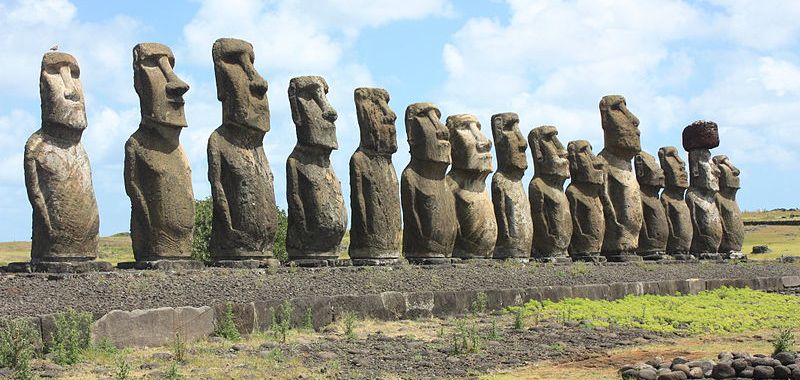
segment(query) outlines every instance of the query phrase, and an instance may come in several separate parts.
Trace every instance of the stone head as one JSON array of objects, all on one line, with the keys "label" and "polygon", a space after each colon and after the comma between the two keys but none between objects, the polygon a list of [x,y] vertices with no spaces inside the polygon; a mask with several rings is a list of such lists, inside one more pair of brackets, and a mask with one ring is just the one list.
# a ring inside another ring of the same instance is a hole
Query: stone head
[{"label": "stone head", "polygon": [[604,131],[604,148],[614,154],[629,160],[641,151],[639,123],[638,118],[629,111],[624,97],[619,95],[609,95],[603,97],[599,104],[602,127]]},{"label": "stone head", "polygon": [[569,178],[569,162],[567,158],[567,152],[557,136],[558,132],[555,126],[541,126],[531,130],[528,136],[528,140],[531,147],[531,152],[534,164],[534,176],[547,175],[551,175],[564,178]]},{"label": "stone head", "polygon": [[338,149],[335,124],[334,123],[337,119],[337,114],[327,99],[327,95],[329,88],[325,79],[319,76],[303,76],[290,79],[288,92],[292,117],[296,130],[299,145],[311,146],[329,150],[334,150]]},{"label": "stone head", "polygon": [[83,92],[80,80],[80,71],[77,61],[72,55],[61,52],[48,52],[43,56],[40,75],[40,89],[42,120],[44,124],[59,126],[79,131],[85,130],[87,124]]},{"label": "stone head", "polygon": [[525,171],[528,166],[527,159],[525,154],[528,147],[528,143],[519,128],[519,116],[515,113],[508,112],[493,115],[491,119],[492,125],[492,132],[498,164],[499,171],[505,171],[510,170]]},{"label": "stone head", "polygon": [[569,163],[569,170],[572,181],[600,185],[604,184],[604,166],[601,160],[596,157],[593,153],[591,144],[585,140],[577,140],[569,142],[567,147]]},{"label": "stone head", "polygon": [[142,119],[151,121],[159,125],[181,128],[187,126],[184,110],[184,102],[183,95],[189,90],[189,85],[176,76],[173,70],[175,63],[175,58],[170,48],[162,44],[154,43],[139,43],[133,49],[134,87],[140,99],[140,107]]},{"label": "stone head", "polygon": [[713,162],[718,168],[720,173],[719,176],[719,187],[722,189],[740,189],[740,179],[739,177],[740,173],[739,169],[735,167],[727,156],[723,155],[718,155],[713,157]]},{"label": "stone head", "polygon": [[714,191],[719,191],[719,168],[712,161],[709,149],[696,149],[689,152],[689,160],[690,184],[692,188]]},{"label": "stone head", "polygon": [[477,118],[473,115],[463,114],[449,116],[446,121],[446,124],[450,137],[452,164],[453,168],[488,173],[492,171],[492,159],[491,150],[492,144],[481,131],[481,125]]},{"label": "stone head", "polygon": [[676,147],[668,146],[659,149],[658,153],[660,165],[665,175],[665,187],[670,188],[674,188],[685,189],[689,187],[688,176],[686,171],[685,162],[682,160]]},{"label": "stone head", "polygon": [[360,147],[367,149],[380,154],[386,154],[390,155],[396,152],[398,147],[397,144],[395,122],[397,118],[396,114],[392,111],[388,104],[390,98],[388,93],[385,89],[377,88],[357,88],[354,92],[354,96],[360,133]]},{"label": "stone head", "polygon": [[634,157],[634,167],[638,183],[642,186],[648,186],[658,188],[663,188],[665,183],[665,175],[663,170],[654,157],[646,152],[642,151]]},{"label": "stone head", "polygon": [[440,121],[441,114],[438,108],[434,104],[428,103],[413,103],[407,107],[405,114],[405,124],[411,157],[420,160],[449,164],[451,161],[450,135],[448,129]]},{"label": "stone head", "polygon": [[259,75],[254,66],[254,53],[252,45],[248,42],[242,40],[229,38],[219,38],[213,45],[212,49],[218,100],[222,101],[223,109],[222,115],[224,123],[266,133],[270,130],[270,114],[267,96],[268,83]]}]

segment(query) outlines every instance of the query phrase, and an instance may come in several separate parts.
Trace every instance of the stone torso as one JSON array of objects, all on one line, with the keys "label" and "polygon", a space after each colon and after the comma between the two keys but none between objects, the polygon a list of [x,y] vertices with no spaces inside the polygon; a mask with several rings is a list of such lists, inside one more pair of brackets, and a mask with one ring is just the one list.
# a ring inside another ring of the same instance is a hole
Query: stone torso
[{"label": "stone torso", "polygon": [[599,254],[601,250],[604,236],[605,226],[602,203],[599,194],[602,189],[602,185],[593,185],[585,183],[579,183],[573,182],[566,188],[566,196],[569,201],[573,228],[573,232],[570,245],[570,254],[575,257]]},{"label": "stone torso", "polygon": [[31,159],[35,162],[38,185],[38,189],[42,194],[52,230],[52,235],[48,234],[44,219],[44,210],[38,210],[34,206],[33,219],[32,259],[46,261],[73,260],[89,260],[96,257],[98,241],[99,218],[97,205],[91,179],[91,171],[88,157],[81,143],[67,145],[58,142],[38,131],[29,138],[25,148],[26,160]]},{"label": "stone torso", "polygon": [[723,230],[723,235],[719,250],[719,252],[725,253],[734,252],[741,252],[744,238],[744,226],[740,209],[734,197],[728,197],[719,192],[716,197],[716,200],[720,214]]},{"label": "stone torso", "polygon": [[693,233],[692,228],[692,220],[688,206],[682,194],[678,195],[673,195],[669,190],[665,190],[662,194],[660,199],[666,215],[668,225],[667,254],[686,254],[690,252]]},{"label": "stone torso", "polygon": [[[271,256],[274,241],[277,229],[277,212],[275,202],[272,172],[262,146],[250,147],[240,147],[229,142],[216,131],[210,136],[208,148],[209,154],[218,156],[220,183],[229,212],[231,224],[233,231],[229,231],[222,218],[214,217],[211,239],[209,245],[212,255],[218,258]],[[216,199],[222,194],[212,194]]]},{"label": "stone torso", "polygon": [[399,258],[399,249],[401,230],[400,222],[401,218],[399,188],[397,176],[390,157],[378,155],[371,156],[359,150],[355,152],[350,161],[350,175],[352,219],[350,234],[350,246],[349,250],[351,258]]},{"label": "stone torso", "polygon": [[563,190],[549,186],[540,178],[534,178],[529,185],[529,197],[531,205],[534,235],[533,242],[533,256],[539,258],[562,257],[567,255],[572,233],[572,226],[568,200]]},{"label": "stone torso", "polygon": [[478,192],[463,189],[452,179],[448,178],[448,184],[453,194],[458,225],[458,231],[453,252],[453,257],[465,259],[476,258],[491,258],[497,237],[497,225],[493,215],[493,207],[488,191]]},{"label": "stone torso", "polygon": [[497,172],[493,175],[491,184],[492,198],[497,226],[497,239],[493,258],[526,258],[530,256],[533,233],[533,227],[531,216],[530,204],[525,193],[521,180],[510,178],[501,172]]},{"label": "stone torso", "polygon": [[669,228],[665,211],[658,197],[642,194],[642,201],[643,223],[639,239],[639,247],[638,252],[643,253],[664,253],[666,249],[669,232]]},{"label": "stone torso", "polygon": [[137,207],[133,207],[131,229],[134,251],[137,260],[145,260],[165,258],[185,258],[190,256],[194,219],[194,200],[191,178],[191,169],[183,148],[179,145],[171,149],[166,149],[149,131],[141,129],[133,134],[126,144],[133,148],[136,171],[137,184],[143,195],[150,216],[149,223]]},{"label": "stone torso", "polygon": [[401,178],[401,197],[403,209],[403,253],[406,258],[442,258],[451,257],[457,233],[457,228],[454,198],[443,179],[429,179],[419,175],[412,167],[407,167],[403,172]]},{"label": "stone torso", "polygon": [[715,198],[713,194],[709,195],[695,189],[689,188],[685,199],[691,214],[693,227],[693,235],[691,247],[692,253],[716,253],[721,243],[723,232],[721,218],[715,202]]},{"label": "stone torso", "polygon": [[605,213],[606,227],[602,252],[607,253],[632,253],[637,250],[639,235],[643,221],[640,190],[635,174],[631,171],[618,168],[609,164],[602,151],[598,156],[606,161],[605,167],[606,171],[606,191],[613,213]]},{"label": "stone torso", "polygon": [[323,165],[295,149],[287,160],[287,185],[290,189],[287,193],[289,210],[287,237],[287,250],[291,258],[336,258],[338,249],[347,227],[347,215],[340,183],[329,163]]}]

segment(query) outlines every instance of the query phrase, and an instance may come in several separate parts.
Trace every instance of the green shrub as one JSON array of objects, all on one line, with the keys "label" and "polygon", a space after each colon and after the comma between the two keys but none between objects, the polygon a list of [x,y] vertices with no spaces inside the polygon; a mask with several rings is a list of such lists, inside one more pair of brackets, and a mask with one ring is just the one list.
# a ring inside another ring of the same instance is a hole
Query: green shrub
[{"label": "green shrub", "polygon": [[61,365],[71,365],[79,362],[83,354],[90,346],[90,326],[93,319],[91,314],[86,312],[78,312],[71,309],[65,312],[55,314],[55,327],[48,350],[53,356],[54,362]]},{"label": "green shrub", "polygon": [[238,341],[241,337],[241,335],[237,328],[233,319],[233,307],[231,303],[227,303],[222,319],[218,324],[214,333],[214,335],[232,341]]},{"label": "green shrub", "polygon": [[791,328],[783,328],[778,330],[776,334],[773,338],[773,355],[782,352],[790,352],[794,351],[794,345],[795,341],[793,332]]},{"label": "green shrub", "polygon": [[457,355],[459,354],[472,353],[480,351],[482,341],[475,324],[473,323],[468,324],[465,319],[457,319],[455,322],[456,326],[451,336],[452,349],[452,353]]},{"label": "green shrub", "polygon": [[0,368],[4,367],[9,368],[13,371],[13,378],[19,380],[26,380],[34,378],[30,366],[30,361],[36,354],[35,348],[39,341],[39,337],[34,328],[32,323],[23,319],[15,319],[13,320],[0,320]]},{"label": "green shrub", "polygon": [[187,346],[184,338],[180,334],[176,334],[175,339],[172,345],[173,355],[176,361],[181,363],[186,361]]},{"label": "green shrub", "polygon": [[123,357],[119,357],[116,362],[116,367],[114,372],[114,376],[115,380],[126,380],[130,379],[130,371],[131,367],[127,360]]},{"label": "green shrub", "polygon": [[[210,258],[208,246],[211,236],[213,212],[213,199],[210,197],[195,201],[195,212],[194,231],[192,245],[192,258],[206,263],[210,262]],[[278,207],[277,212],[278,220],[276,238],[273,248],[273,254],[276,259],[283,263],[288,260],[286,249],[286,234],[288,223],[286,212]]]},{"label": "green shrub", "polygon": [[488,299],[486,292],[480,292],[476,295],[476,299],[472,303],[470,307],[470,312],[474,315],[485,313],[487,309]]},{"label": "green shrub", "polygon": [[279,340],[283,343],[286,343],[288,334],[291,329],[291,323],[293,316],[293,306],[286,300],[282,305],[280,312],[281,314],[279,319],[277,313],[274,309],[271,309],[272,316],[271,327],[272,333],[274,338]]},{"label": "green shrub", "polygon": [[355,328],[356,316],[353,312],[348,312],[344,314],[343,320],[345,329],[344,333],[346,340],[353,341],[357,339],[354,328]]},{"label": "green shrub", "polygon": [[164,379],[171,380],[183,379],[183,376],[179,371],[177,364],[173,362],[171,365],[164,374]]}]

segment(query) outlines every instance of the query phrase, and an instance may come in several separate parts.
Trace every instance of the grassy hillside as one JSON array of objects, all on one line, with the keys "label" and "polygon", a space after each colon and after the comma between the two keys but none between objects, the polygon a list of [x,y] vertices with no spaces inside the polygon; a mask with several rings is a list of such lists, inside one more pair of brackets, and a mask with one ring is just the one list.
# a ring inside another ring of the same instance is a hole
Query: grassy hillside
[{"label": "grassy hillside", "polygon": [[[128,234],[117,234],[107,237],[101,237],[99,244],[99,259],[105,261],[115,264],[122,261],[133,261],[133,257],[130,238]],[[22,262],[30,260],[30,252],[31,242],[4,242],[0,244],[0,266],[8,264],[10,262]]]},{"label": "grassy hillside", "polygon": [[748,221],[775,221],[796,220],[800,220],[800,209],[776,209],[774,210],[747,211],[743,212],[743,220]]}]

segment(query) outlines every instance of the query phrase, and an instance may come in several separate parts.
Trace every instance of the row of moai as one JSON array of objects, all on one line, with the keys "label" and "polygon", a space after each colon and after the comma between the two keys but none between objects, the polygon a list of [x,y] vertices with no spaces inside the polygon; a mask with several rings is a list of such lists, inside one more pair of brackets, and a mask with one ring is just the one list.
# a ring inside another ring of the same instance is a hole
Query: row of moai
[{"label": "row of moai", "polygon": [[[439,109],[431,103],[414,103],[406,108],[405,121],[411,159],[398,181],[391,157],[397,150],[394,112],[390,108],[388,91],[377,88],[357,88],[354,93],[361,143],[350,160],[351,220],[349,255],[354,265],[394,264],[403,258],[414,263],[448,263],[455,259],[473,259],[626,261],[648,259],[709,257],[741,251],[743,228],[735,199],[739,172],[724,155],[711,158],[708,150],[719,145],[716,124],[698,121],[684,130],[684,146],[689,152],[691,187],[687,181],[685,166],[674,146],[659,149],[660,165],[640,148],[638,120],[627,108],[623,96],[605,96],[599,104],[606,148],[595,157],[587,140],[571,141],[565,150],[552,126],[534,128],[525,141],[516,113],[495,114],[490,121],[499,166],[491,181],[491,199],[484,180],[493,172],[491,142],[484,136],[478,118],[465,114],[449,116],[443,126]],[[222,124],[208,139],[208,173],[213,199],[213,220],[209,250],[215,266],[247,267],[276,265],[272,250],[278,228],[272,174],[262,144],[271,126],[266,81],[255,71],[253,46],[244,40],[218,39],[212,49],[218,98],[222,104]],[[144,42],[133,48],[134,87],[140,99],[141,123],[125,144],[124,180],[131,203],[131,235],[135,262],[119,264],[124,268],[152,268],[163,262],[192,264],[191,255],[195,205],[189,163],[178,138],[186,123],[183,96],[190,87],[174,73],[175,57],[167,45]],[[77,61],[69,54],[51,51],[43,56],[40,80],[42,127],[29,138],[25,148],[25,178],[33,213],[31,265],[45,271],[67,267],[105,271],[111,265],[97,261],[99,219],[87,155],[80,140],[87,123]],[[288,214],[287,249],[289,258],[299,265],[330,265],[336,260],[348,217],[339,181],[330,164],[330,153],[338,148],[335,125],[337,114],[327,99],[328,85],[320,76],[293,77],[287,90],[298,142],[286,162]],[[528,166],[525,154],[530,144],[535,173],[526,198],[521,180]],[[564,192],[564,181],[572,176],[571,184]]]}]

